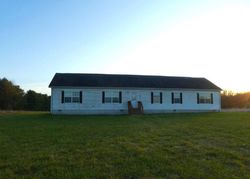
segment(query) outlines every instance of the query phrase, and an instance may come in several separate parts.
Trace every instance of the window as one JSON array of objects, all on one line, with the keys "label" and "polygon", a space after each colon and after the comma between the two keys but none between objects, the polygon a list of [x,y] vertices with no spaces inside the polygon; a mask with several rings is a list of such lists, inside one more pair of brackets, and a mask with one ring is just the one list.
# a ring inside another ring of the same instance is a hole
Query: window
[{"label": "window", "polygon": [[151,104],[155,103],[159,103],[162,104],[162,92],[151,92]]},{"label": "window", "polygon": [[62,91],[62,103],[82,103],[82,92],[80,91]]},{"label": "window", "polygon": [[172,92],[172,104],[182,104],[182,93],[178,92]]},{"label": "window", "polygon": [[71,97],[64,97],[64,102],[67,103],[71,103]]},{"label": "window", "polygon": [[213,104],[213,94],[211,93],[197,93],[197,104]]},{"label": "window", "polygon": [[101,102],[106,103],[122,103],[122,93],[117,91],[103,91],[102,94],[103,101]]},{"label": "window", "polygon": [[79,103],[80,101],[80,92],[72,92],[72,102],[75,103]]}]

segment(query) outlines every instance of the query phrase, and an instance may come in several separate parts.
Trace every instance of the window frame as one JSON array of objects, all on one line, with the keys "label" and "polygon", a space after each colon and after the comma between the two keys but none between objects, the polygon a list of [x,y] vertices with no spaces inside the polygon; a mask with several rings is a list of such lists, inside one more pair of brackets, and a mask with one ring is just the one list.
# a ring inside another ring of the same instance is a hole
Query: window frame
[{"label": "window frame", "polygon": [[82,103],[82,91],[77,91],[73,90],[71,91],[69,90],[64,90],[66,91],[62,91],[63,95],[63,103],[68,103],[66,104],[72,103],[76,103],[74,104],[81,103]]},{"label": "window frame", "polygon": [[213,104],[213,93],[197,93],[197,104]]},{"label": "window frame", "polygon": [[122,103],[122,92],[120,91],[103,91],[102,94],[102,103],[105,104],[118,104]]},{"label": "window frame", "polygon": [[[182,92],[173,92],[171,93],[172,99],[172,104],[183,104],[183,96]],[[178,97],[175,96],[179,95],[178,96]]]},{"label": "window frame", "polygon": [[151,92],[151,104],[162,104],[163,102],[162,96],[162,92],[160,91],[156,91],[158,92]]}]

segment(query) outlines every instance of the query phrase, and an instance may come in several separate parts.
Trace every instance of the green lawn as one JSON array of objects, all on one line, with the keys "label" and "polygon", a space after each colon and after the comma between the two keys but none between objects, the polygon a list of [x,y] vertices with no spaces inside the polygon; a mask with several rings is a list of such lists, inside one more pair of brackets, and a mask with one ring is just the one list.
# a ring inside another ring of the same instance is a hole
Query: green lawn
[{"label": "green lawn", "polygon": [[225,113],[181,114],[150,115],[138,116],[53,116],[47,113],[0,113],[0,178],[48,178],[48,177],[59,178],[162,178],[250,178],[250,113]]}]

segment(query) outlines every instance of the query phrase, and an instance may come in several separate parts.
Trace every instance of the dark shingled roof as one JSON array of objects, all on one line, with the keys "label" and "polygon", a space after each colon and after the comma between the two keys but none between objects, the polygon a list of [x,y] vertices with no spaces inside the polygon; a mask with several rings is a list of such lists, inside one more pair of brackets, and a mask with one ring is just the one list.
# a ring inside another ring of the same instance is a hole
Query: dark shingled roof
[{"label": "dark shingled roof", "polygon": [[106,74],[88,74],[66,73],[56,73],[51,82],[49,86],[50,87],[107,87],[125,87],[148,88],[171,88],[175,89],[179,88],[188,89],[202,89],[221,90],[220,88],[208,80],[204,78],[179,77],[159,76],[130,75]]}]

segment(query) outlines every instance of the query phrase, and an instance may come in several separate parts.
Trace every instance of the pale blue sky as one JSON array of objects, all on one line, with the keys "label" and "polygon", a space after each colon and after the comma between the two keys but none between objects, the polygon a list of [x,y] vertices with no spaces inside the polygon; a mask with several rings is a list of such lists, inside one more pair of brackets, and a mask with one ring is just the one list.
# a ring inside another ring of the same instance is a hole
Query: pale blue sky
[{"label": "pale blue sky", "polygon": [[17,0],[0,0],[0,77],[6,77],[26,90],[31,89],[41,92],[50,94],[48,84],[56,72],[85,73],[153,74],[157,75],[205,77],[225,89],[241,91],[250,91],[249,69],[250,55],[250,1],[221,1],[217,0],[201,1],[196,0],[191,1],[143,0],[51,0],[27,0],[23,1]]}]

